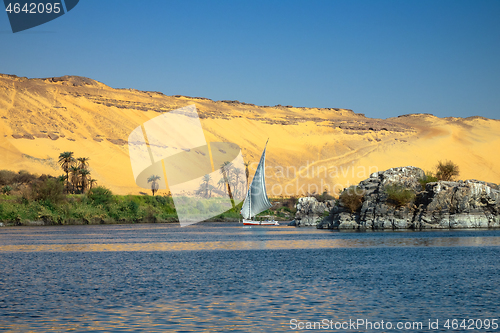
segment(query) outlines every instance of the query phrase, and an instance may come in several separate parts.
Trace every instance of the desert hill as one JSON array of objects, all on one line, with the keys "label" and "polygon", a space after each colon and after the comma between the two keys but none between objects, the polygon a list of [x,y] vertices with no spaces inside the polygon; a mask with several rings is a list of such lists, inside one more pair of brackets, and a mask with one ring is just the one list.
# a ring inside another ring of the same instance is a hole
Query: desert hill
[{"label": "desert hill", "polygon": [[59,153],[72,150],[76,156],[90,157],[92,177],[118,194],[148,192],[135,185],[129,158],[127,139],[133,129],[162,113],[193,104],[198,109],[207,142],[233,142],[242,148],[245,161],[256,162],[251,166],[255,168],[266,140],[269,136],[267,159],[268,191],[270,195],[300,195],[306,192],[321,192],[326,186],[331,190],[358,183],[374,171],[410,165],[431,171],[438,160],[450,159],[459,165],[462,179],[477,179],[500,184],[500,121],[480,117],[460,118],[440,118],[424,113],[385,119],[371,119],[347,109],[327,108],[305,108],[289,106],[261,106],[233,101],[214,101],[209,99],[126,89],[115,89],[88,78],[69,76],[41,79],[32,79],[0,74],[0,169],[20,170],[57,175],[63,174],[56,163]]}]

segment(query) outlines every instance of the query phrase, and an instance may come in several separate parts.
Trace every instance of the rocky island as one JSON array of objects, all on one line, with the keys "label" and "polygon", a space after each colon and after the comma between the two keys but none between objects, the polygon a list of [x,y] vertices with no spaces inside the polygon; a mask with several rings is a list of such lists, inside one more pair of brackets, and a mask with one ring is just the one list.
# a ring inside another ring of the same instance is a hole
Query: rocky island
[{"label": "rocky island", "polygon": [[[313,197],[300,198],[296,206],[297,212],[292,225],[301,226],[315,226],[320,229],[347,229],[370,230],[397,229],[450,229],[473,228],[495,228],[500,227],[500,193],[498,185],[477,180],[425,182],[426,176],[422,169],[411,166],[407,166],[374,173],[367,179],[360,182],[357,187],[344,190],[339,199],[325,202],[319,202]],[[342,196],[350,189],[359,199],[359,203],[353,207],[348,201],[342,200]],[[394,189],[410,194],[406,204],[394,199]]]}]

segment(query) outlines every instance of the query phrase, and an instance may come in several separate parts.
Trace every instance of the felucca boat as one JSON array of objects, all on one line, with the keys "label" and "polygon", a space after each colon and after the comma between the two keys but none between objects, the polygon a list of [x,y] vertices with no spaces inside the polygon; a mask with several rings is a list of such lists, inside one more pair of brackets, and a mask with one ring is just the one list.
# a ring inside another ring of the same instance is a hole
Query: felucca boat
[{"label": "felucca boat", "polygon": [[243,225],[279,225],[278,221],[271,220],[259,221],[255,220],[256,215],[272,207],[268,197],[267,196],[265,180],[265,158],[267,143],[267,141],[265,147],[261,156],[260,161],[248,190],[240,212],[243,217]]}]

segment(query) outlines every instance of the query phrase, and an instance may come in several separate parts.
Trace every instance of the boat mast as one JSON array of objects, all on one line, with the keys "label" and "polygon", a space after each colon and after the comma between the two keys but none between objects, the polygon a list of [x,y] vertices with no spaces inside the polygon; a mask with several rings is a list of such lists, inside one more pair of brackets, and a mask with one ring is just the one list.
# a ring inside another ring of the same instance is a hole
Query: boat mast
[{"label": "boat mast", "polygon": [[[251,209],[251,194],[250,194],[249,199],[249,212],[250,220],[252,220]],[[248,192],[250,193],[250,190]],[[251,185],[250,188],[251,190]]]}]

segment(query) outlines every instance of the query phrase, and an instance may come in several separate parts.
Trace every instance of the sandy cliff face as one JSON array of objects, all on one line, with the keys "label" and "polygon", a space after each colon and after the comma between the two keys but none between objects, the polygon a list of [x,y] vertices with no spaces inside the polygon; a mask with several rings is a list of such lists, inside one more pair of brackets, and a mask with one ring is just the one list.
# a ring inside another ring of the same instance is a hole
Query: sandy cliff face
[{"label": "sandy cliff face", "polygon": [[59,153],[72,150],[76,156],[89,157],[93,177],[116,193],[125,194],[147,191],[136,186],[133,178],[127,143],[130,132],[138,126],[162,113],[193,104],[198,109],[207,142],[233,142],[241,147],[246,161],[254,162],[251,166],[251,173],[256,166],[265,142],[269,138],[267,158],[268,191],[271,196],[303,194],[307,192],[320,192],[327,186],[331,191],[366,179],[372,172],[405,165],[414,165],[426,170],[432,169],[438,160],[451,159],[460,166],[462,179],[472,178],[500,184],[500,121],[477,117],[467,118],[440,118],[423,114],[386,119],[371,119],[347,109],[321,109],[280,106],[269,107],[230,101],[220,101],[182,96],[168,96],[155,92],[146,92],[129,89],[115,89],[88,78],[66,76],[61,78],[29,79],[0,74],[0,169],[25,170],[56,175],[62,174],[56,163]]}]

